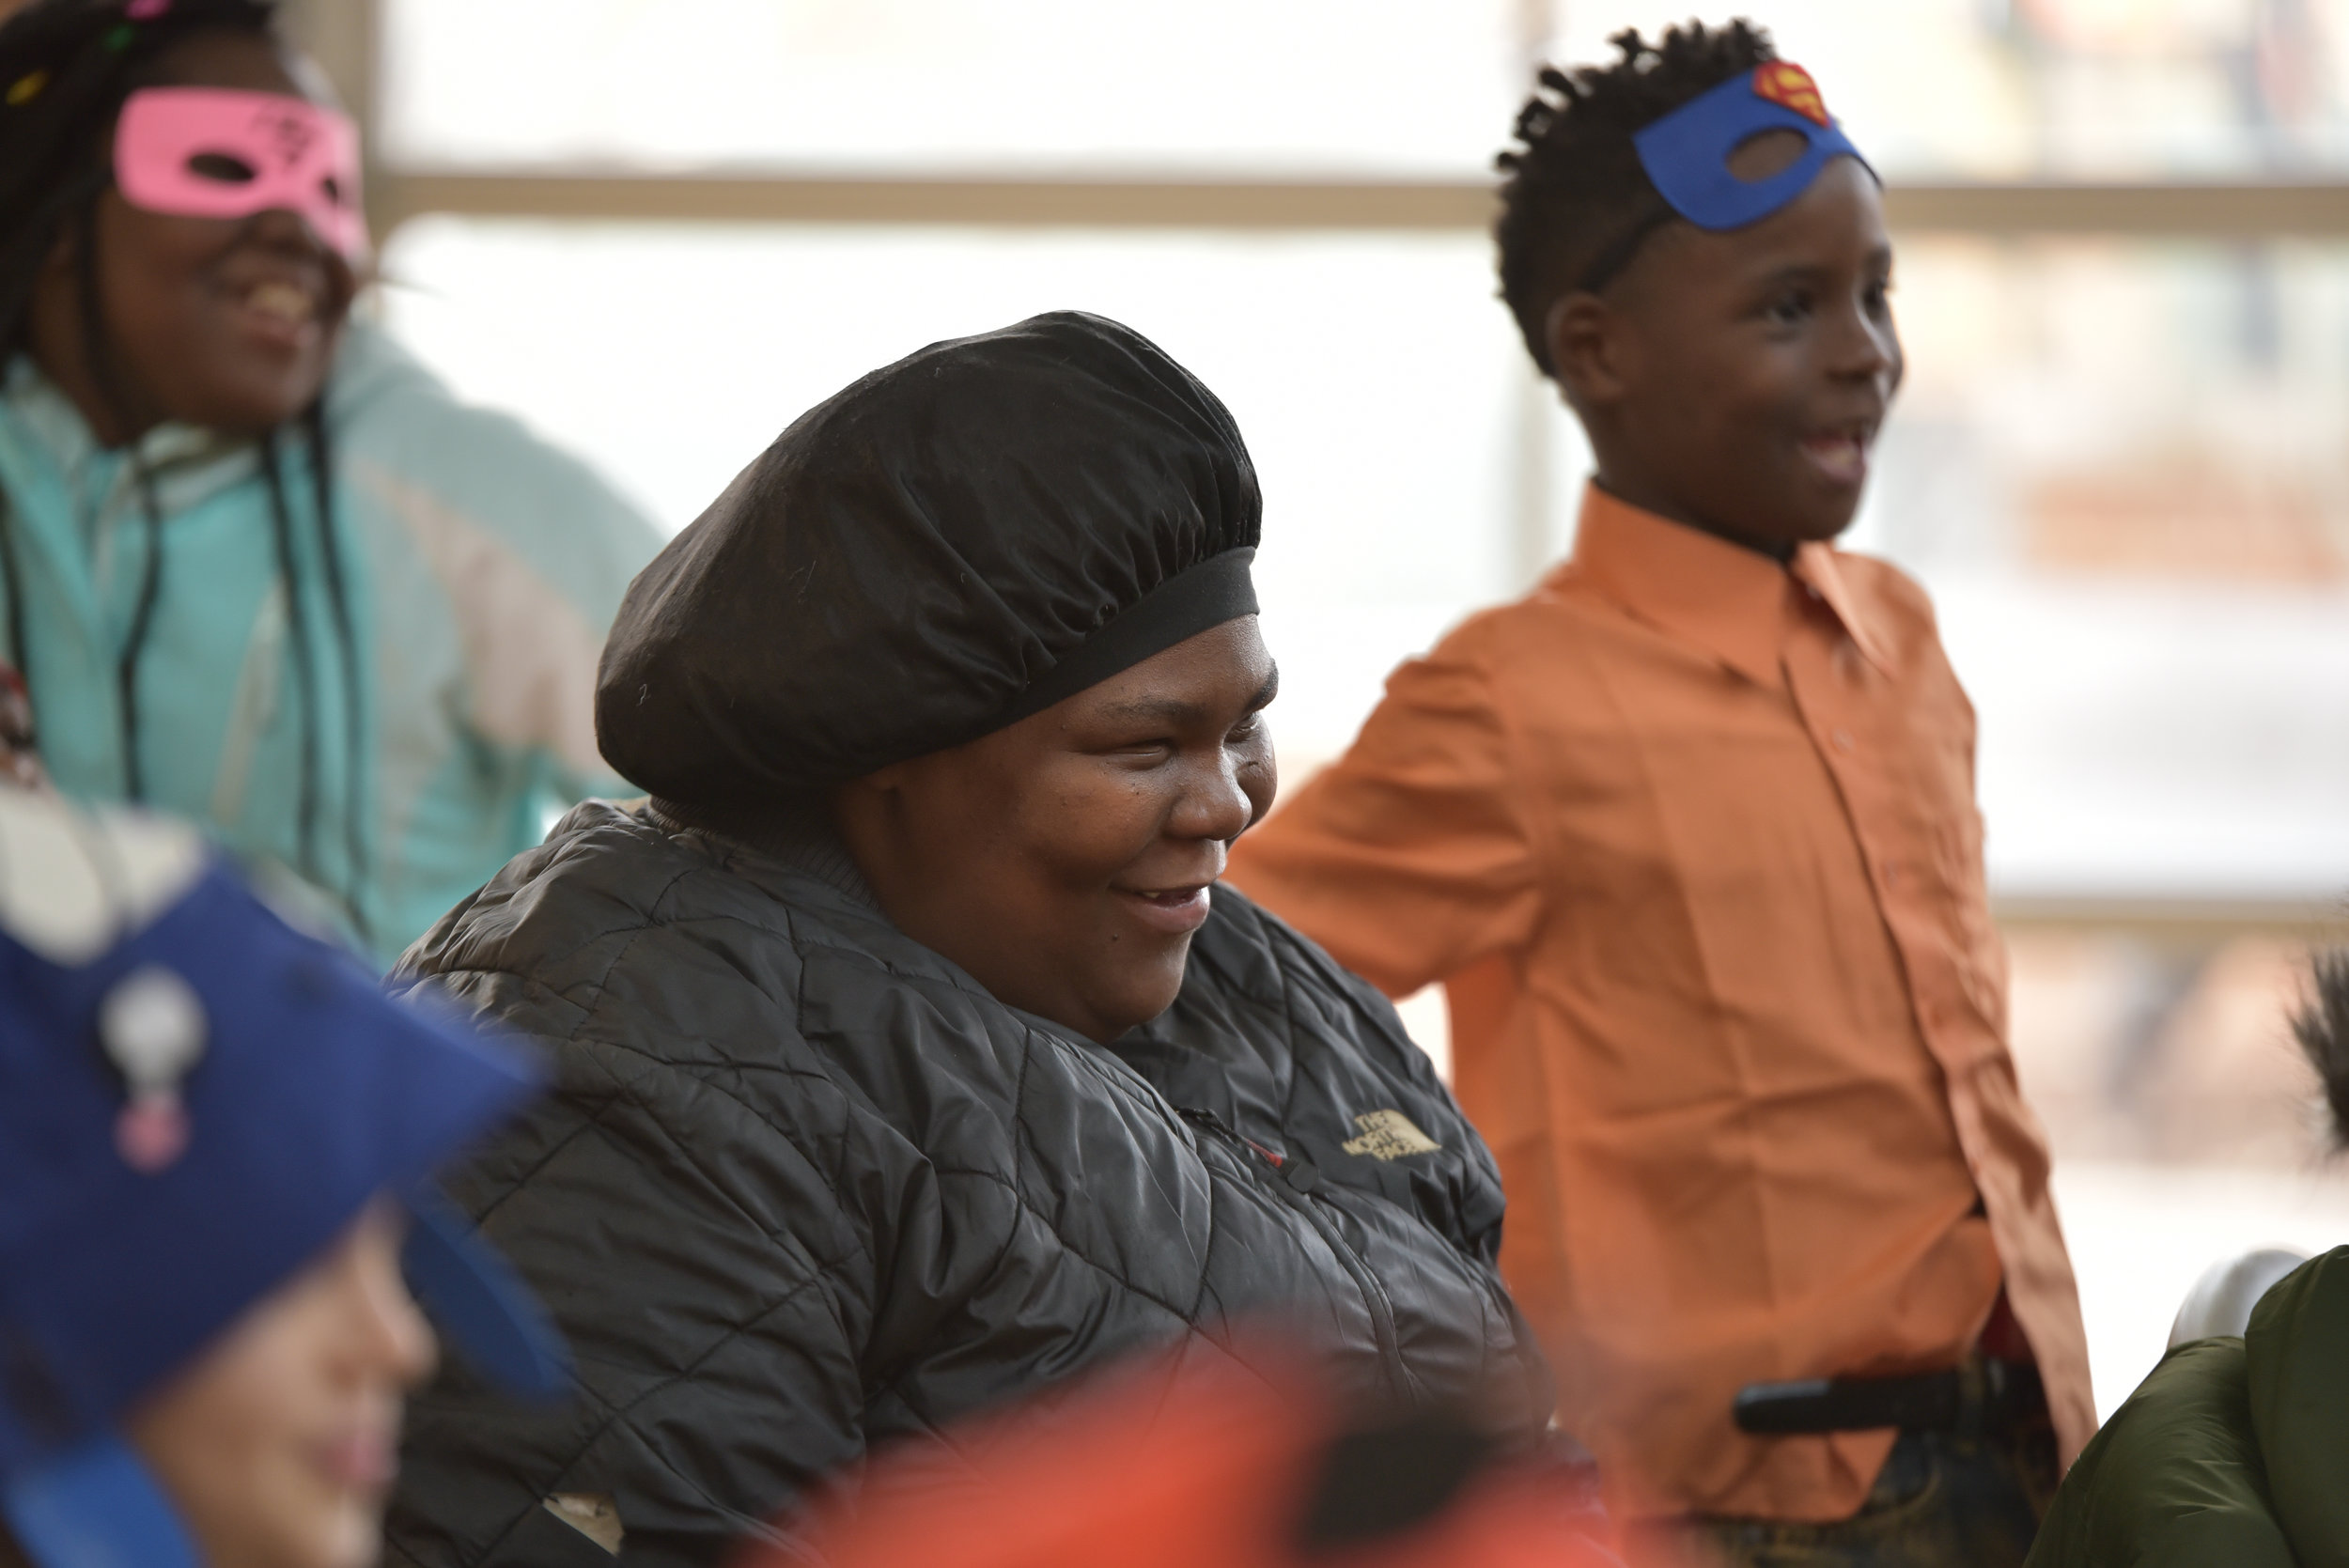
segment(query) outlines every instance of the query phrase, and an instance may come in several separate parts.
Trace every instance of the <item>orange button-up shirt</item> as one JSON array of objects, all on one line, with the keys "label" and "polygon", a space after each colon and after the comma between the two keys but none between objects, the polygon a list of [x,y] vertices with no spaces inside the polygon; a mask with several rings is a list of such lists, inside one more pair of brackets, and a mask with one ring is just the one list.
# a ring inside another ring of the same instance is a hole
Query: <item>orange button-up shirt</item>
[{"label": "orange button-up shirt", "polygon": [[1426,657],[1400,666],[1351,750],[1235,846],[1228,877],[1392,995],[1449,982],[1456,1094],[1497,1154],[1510,1201],[1501,1265],[1559,1370],[1562,1423],[1595,1451],[1620,1511],[1830,1521],[1857,1512],[1891,1446],[1890,1432],[1750,1439],[1733,1428],[1732,1396],[1750,1381],[1931,1370],[1957,1363],[1981,1336],[2002,1285],[2041,1370],[2066,1463],[2095,1427],[2077,1289],[2050,1196],[2046,1142],[2021,1095],[2006,1040],[2005,955],[1988,911],[1973,774],[1974,722],[1920,588],[1886,563],[1806,544],[1788,566],[1617,502],[1592,486],[1572,558],[1523,600],[1473,616]]}]

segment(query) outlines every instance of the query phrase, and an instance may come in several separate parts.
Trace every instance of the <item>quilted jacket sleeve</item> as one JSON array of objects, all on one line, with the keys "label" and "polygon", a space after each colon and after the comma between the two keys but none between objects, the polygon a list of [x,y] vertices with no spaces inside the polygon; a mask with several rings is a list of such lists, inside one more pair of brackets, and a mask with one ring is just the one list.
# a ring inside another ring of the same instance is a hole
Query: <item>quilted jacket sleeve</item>
[{"label": "quilted jacket sleeve", "polygon": [[[822,1151],[839,1151],[840,1126],[781,1128],[744,1089],[752,1070],[717,1053],[706,1063],[661,1061],[597,1033],[593,1018],[555,1047],[557,1093],[449,1187],[553,1312],[578,1359],[577,1395],[563,1407],[525,1409],[474,1389],[458,1367],[412,1406],[404,1478],[387,1527],[392,1560],[436,1568],[610,1562],[592,1537],[624,1540],[624,1561],[654,1568],[717,1561],[743,1537],[776,1540],[769,1521],[816,1476],[861,1455],[859,1350],[870,1313],[852,1281],[863,1243],[832,1188]],[[513,976],[470,976],[455,988],[511,1017],[559,1016],[559,998],[479,995],[524,988]],[[667,983],[708,985],[709,977],[676,974]]]},{"label": "quilted jacket sleeve", "polygon": [[2342,1486],[2342,1456],[2349,1452],[2349,1409],[2344,1409],[2343,1389],[2349,1388],[2349,1246],[2310,1259],[2266,1292],[2252,1312],[2245,1338],[2248,1397],[2255,1444],[2264,1462],[2267,1489],[2278,1520],[2301,1564],[2338,1563],[2349,1557],[2349,1490]]},{"label": "quilted jacket sleeve", "polygon": [[2092,1439],[2067,1474],[2027,1560],[2027,1568],[2188,1568],[2223,1562],[2232,1568],[2294,1568],[2295,1560],[2269,1504],[2247,1389],[2244,1343],[2237,1338],[2195,1341],[2170,1353]]}]

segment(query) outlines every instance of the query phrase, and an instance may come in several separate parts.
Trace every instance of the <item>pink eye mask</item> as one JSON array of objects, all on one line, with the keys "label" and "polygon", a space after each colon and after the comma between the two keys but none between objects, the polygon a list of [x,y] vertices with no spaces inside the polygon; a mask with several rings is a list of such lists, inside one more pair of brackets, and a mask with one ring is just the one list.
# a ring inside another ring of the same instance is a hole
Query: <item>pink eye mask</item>
[{"label": "pink eye mask", "polygon": [[182,216],[235,219],[279,208],[299,213],[323,241],[349,259],[364,253],[368,241],[360,201],[358,136],[350,118],[291,96],[201,87],[157,87],[139,90],[128,98],[117,123],[114,157],[117,184],[127,200],[147,210]]}]

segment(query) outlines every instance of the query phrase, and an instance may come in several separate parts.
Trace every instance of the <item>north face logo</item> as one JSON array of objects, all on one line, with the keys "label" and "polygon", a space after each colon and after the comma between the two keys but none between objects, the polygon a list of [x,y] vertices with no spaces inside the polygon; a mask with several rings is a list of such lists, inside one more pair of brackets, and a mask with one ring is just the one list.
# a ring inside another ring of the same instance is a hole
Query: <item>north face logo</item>
[{"label": "north face logo", "polygon": [[1344,1151],[1351,1155],[1365,1156],[1384,1161],[1439,1150],[1439,1146],[1398,1110],[1383,1110],[1354,1117],[1354,1123],[1361,1135],[1341,1144]]}]

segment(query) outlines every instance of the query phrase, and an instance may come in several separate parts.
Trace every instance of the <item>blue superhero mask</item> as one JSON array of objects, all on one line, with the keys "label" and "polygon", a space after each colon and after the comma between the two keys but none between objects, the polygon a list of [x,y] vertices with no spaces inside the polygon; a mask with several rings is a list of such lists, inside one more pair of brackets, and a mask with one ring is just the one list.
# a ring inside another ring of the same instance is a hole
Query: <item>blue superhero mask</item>
[{"label": "blue superhero mask", "polygon": [[[1703,228],[1719,231],[1745,226],[1776,212],[1805,192],[1829,160],[1840,155],[1861,156],[1826,111],[1816,85],[1803,67],[1775,60],[1709,90],[1635,133],[1634,145],[1653,185],[1678,214]],[[1731,172],[1730,160],[1735,149],[1758,134],[1790,130],[1807,140],[1807,150],[1786,168],[1761,179],[1747,180]]]},{"label": "blue superhero mask", "polygon": [[[1710,89],[1634,133],[1633,144],[1647,177],[1666,204],[1610,246],[1587,272],[1579,287],[1595,291],[1623,268],[1644,237],[1674,214],[1711,232],[1735,229],[1761,221],[1801,196],[1831,159],[1847,155],[1867,163],[1828,113],[1814,81],[1800,65],[1772,60]],[[1795,132],[1806,141],[1806,150],[1784,169],[1749,181],[1731,171],[1730,162],[1736,149],[1757,135],[1781,131]]]}]

